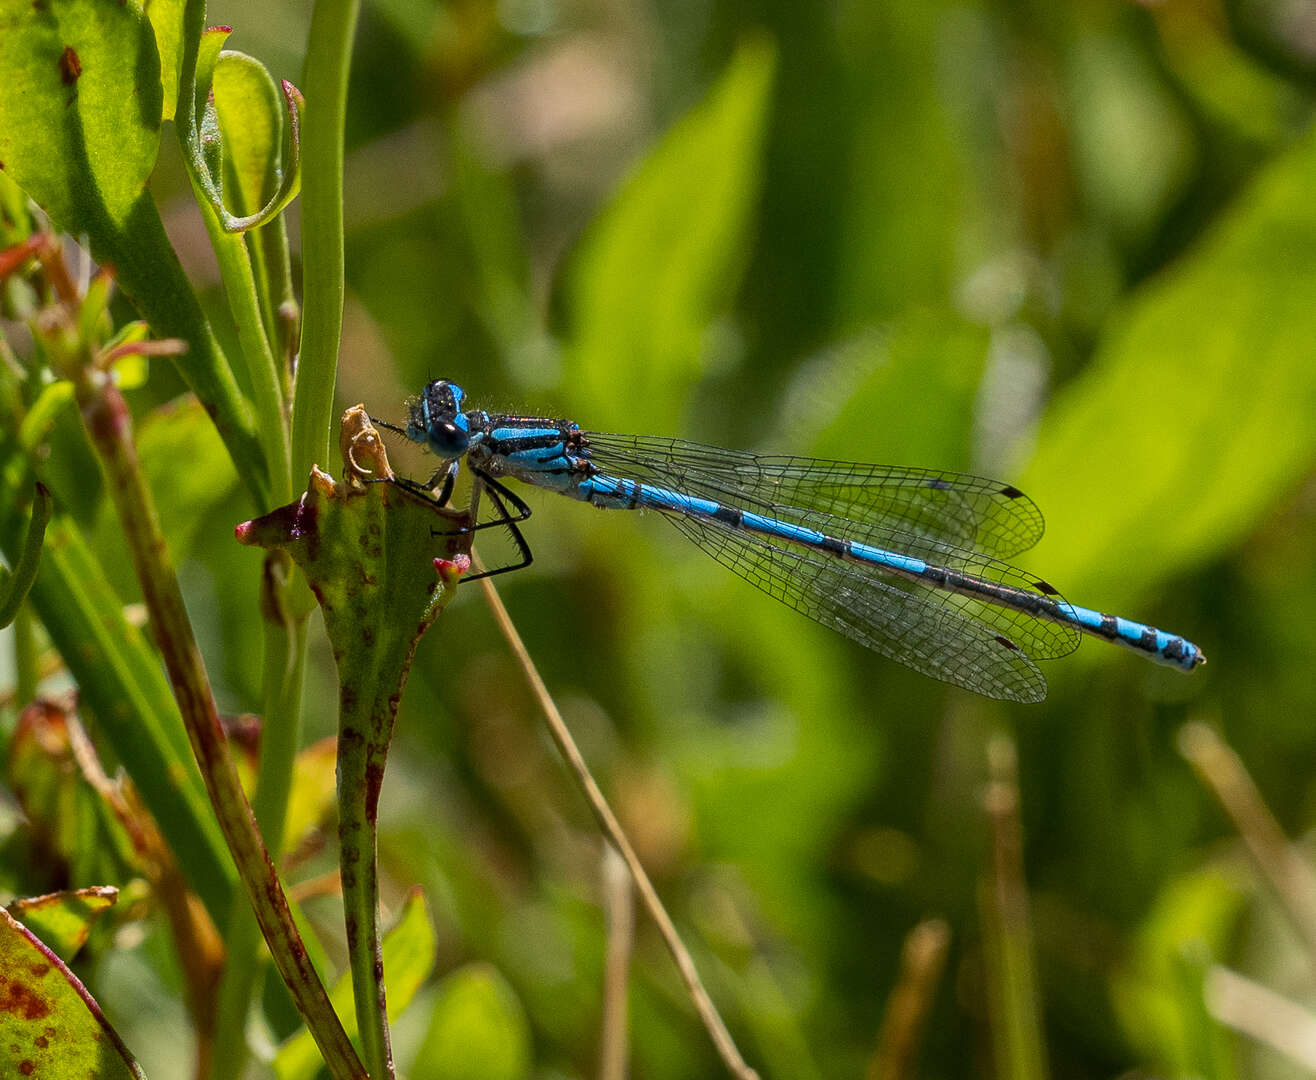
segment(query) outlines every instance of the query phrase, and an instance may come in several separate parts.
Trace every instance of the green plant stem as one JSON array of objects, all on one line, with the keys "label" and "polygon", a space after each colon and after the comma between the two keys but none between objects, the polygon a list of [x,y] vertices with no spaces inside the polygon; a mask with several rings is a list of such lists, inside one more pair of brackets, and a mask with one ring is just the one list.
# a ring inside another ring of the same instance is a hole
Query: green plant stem
[{"label": "green plant stem", "polygon": [[381,1080],[394,1076],[383,975],[376,858],[378,801],[392,726],[406,673],[404,668],[400,675],[394,670],[370,672],[379,676],[366,685],[357,682],[341,689],[338,758],[338,792],[341,875],[347,944],[360,1043],[364,1059],[372,1077]]},{"label": "green plant stem", "polygon": [[214,210],[194,183],[194,189],[218,263],[230,310],[234,319],[251,389],[251,398],[256,414],[258,430],[270,468],[270,506],[283,505],[291,496],[290,446],[284,386],[276,356],[266,332],[257,283],[247,245],[242,235],[225,232]]},{"label": "green plant stem", "polygon": [[292,430],[292,470],[298,481],[308,473],[312,464],[327,461],[342,316],[344,285],[342,189],[345,115],[351,48],[359,12],[359,0],[319,0],[314,6],[302,83],[308,104],[303,131],[302,235],[303,277],[303,318],[300,357],[295,385]]},{"label": "green plant stem", "polygon": [[360,1078],[366,1076],[321,984],[294,923],[287,899],[240,783],[219,718],[207,676],[132,439],[130,417],[122,396],[110,381],[91,369],[81,368],[74,382],[83,419],[106,474],[107,487],[116,507],[151,621],[210,799],[272,955],[335,1078]]},{"label": "green plant stem", "polygon": [[35,629],[30,607],[26,604],[19,607],[13,626],[14,644],[14,660],[16,672],[16,703],[21,707],[34,699],[39,682],[38,661],[35,634]]},{"label": "green plant stem", "polygon": [[[284,400],[289,400],[291,368],[289,357],[295,354],[295,342],[289,351],[290,324],[285,312],[299,310],[292,282],[289,246],[285,218],[281,215],[273,221],[248,233],[247,244],[256,278],[266,329],[266,335],[276,355]],[[298,478],[290,476],[290,484]]]}]

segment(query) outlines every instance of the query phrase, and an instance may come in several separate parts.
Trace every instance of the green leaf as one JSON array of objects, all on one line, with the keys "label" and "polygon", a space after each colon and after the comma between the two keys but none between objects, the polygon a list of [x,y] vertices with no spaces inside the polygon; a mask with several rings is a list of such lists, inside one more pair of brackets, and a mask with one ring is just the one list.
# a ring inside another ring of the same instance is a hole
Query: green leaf
[{"label": "green leaf", "polygon": [[143,1080],[145,1076],[82,983],[48,947],[7,911],[0,911],[0,1075],[17,1078],[30,1076],[61,1080]]},{"label": "green leaf", "polygon": [[1099,583],[1102,606],[1108,611],[1171,574],[1184,574],[1231,548],[1310,468],[1316,453],[1316,366],[1311,363],[1310,344],[1316,333],[1316,211],[1316,132],[1310,132],[1262,172],[1212,231],[1171,269],[1142,288],[1113,320],[1089,368],[1057,397],[1038,431],[1034,462],[1017,483],[1046,510],[1049,533],[1034,563],[1076,602]]},{"label": "green leaf", "polygon": [[59,416],[65,408],[74,407],[74,391],[71,382],[61,379],[44,386],[21,421],[18,440],[20,447],[29,455],[46,439]]},{"label": "green leaf", "polygon": [[[388,1012],[390,1019],[396,1018],[406,1009],[433,968],[437,951],[436,937],[422,891],[416,888],[409,893],[397,923],[384,937],[382,950],[384,966],[388,979]],[[280,1080],[313,1080],[322,1065],[322,1059],[309,1033],[303,1028],[280,1048],[274,1062],[274,1069]],[[344,974],[330,991],[330,999],[355,1043],[357,1032],[352,1011],[353,996],[350,976]]]},{"label": "green leaf", "polygon": [[711,94],[672,128],[591,229],[571,275],[568,292],[571,343],[565,354],[566,378],[582,414],[606,418],[619,384],[628,387],[629,422],[643,430],[669,430],[689,388],[706,366],[708,329],[730,302],[746,259],[751,213],[756,202],[768,102],[775,64],[775,50],[766,39],[754,37],[742,44]]},{"label": "green leaf", "polygon": [[[348,410],[343,419],[341,442],[345,460],[358,471],[340,483],[314,468],[307,490],[298,501],[235,528],[239,543],[286,551],[302,570],[321,608],[342,687],[341,710],[359,720],[357,709],[369,710],[374,697],[387,715],[369,715],[369,721],[389,728],[417,643],[453,596],[456,577],[441,580],[436,574],[435,559],[465,559],[470,547],[469,515],[437,507],[437,503],[388,482],[362,482],[362,477],[381,478],[393,476],[379,436],[359,405]],[[339,745],[340,771],[344,756],[362,748]],[[367,738],[387,740],[387,732],[371,730]]]},{"label": "green leaf", "polygon": [[378,798],[396,714],[418,641],[453,597],[458,576],[470,565],[471,513],[441,509],[433,500],[391,483],[365,483],[393,476],[380,438],[360,405],[346,411],[340,429],[340,446],[348,475],[341,485],[314,467],[307,490],[299,501],[236,527],[239,542],[286,551],[302,570],[321,608],[340,678],[337,784],[342,881],[349,957],[363,1057],[374,1072],[387,1071],[389,1033],[378,1003],[383,989],[379,961],[379,910],[375,859]]},{"label": "green leaf", "polygon": [[471,964],[449,975],[442,983],[432,1010],[430,1025],[410,1074],[412,1080],[521,1080],[531,1073],[531,1041],[529,1027],[523,1008],[514,991],[497,969],[485,964]]},{"label": "green leaf", "polygon": [[60,959],[68,963],[86,941],[92,926],[118,899],[118,889],[102,886],[54,893],[43,896],[16,900],[5,909],[47,944]]},{"label": "green leaf", "polygon": [[217,114],[210,100],[210,90],[221,50],[231,32],[229,27],[210,27],[203,32],[198,40],[194,69],[189,73],[193,79],[188,110],[178,121],[180,140],[185,152],[185,159],[200,198],[206,199],[218,213],[223,213],[221,159]]},{"label": "green leaf", "polygon": [[[199,42],[191,111],[179,128],[187,164],[199,196],[208,202],[225,232],[236,234],[271,222],[296,195],[300,185],[300,124],[304,101],[299,91],[286,80],[282,85],[283,103],[264,65],[243,53],[220,51],[231,31],[225,27],[207,29]],[[226,174],[231,172],[237,181],[236,201],[243,216],[232,213],[224,198]],[[287,109],[290,153],[286,171],[281,167],[283,122],[279,109]]]},{"label": "green leaf", "polygon": [[[248,231],[245,241],[266,337],[279,359],[281,388],[287,393],[287,325],[278,312],[281,305],[293,299],[287,232],[281,213],[300,190],[300,119],[304,103],[300,92],[286,81],[278,88],[263,65],[240,52],[224,51],[219,55],[213,78],[213,110],[223,159],[218,180],[229,205],[216,207],[219,224],[226,233]],[[283,162],[284,116],[286,109],[289,132],[289,162]],[[235,319],[241,324],[250,314],[238,308],[226,277]],[[223,272],[222,240],[215,241]],[[277,407],[280,416],[287,414],[282,399]]]},{"label": "green leaf", "polygon": [[0,75],[6,87],[0,98],[0,159],[11,176],[65,229],[74,234],[126,220],[140,199],[158,154],[162,109],[159,58],[152,26],[135,7],[103,0],[54,0],[37,6],[24,0],[4,0],[0,5]]}]

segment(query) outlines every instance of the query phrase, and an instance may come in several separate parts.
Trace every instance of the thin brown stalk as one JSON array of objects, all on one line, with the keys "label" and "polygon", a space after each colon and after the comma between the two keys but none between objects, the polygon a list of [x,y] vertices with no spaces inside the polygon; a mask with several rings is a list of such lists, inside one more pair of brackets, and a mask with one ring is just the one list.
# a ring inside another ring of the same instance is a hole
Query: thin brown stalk
[{"label": "thin brown stalk", "polygon": [[1205,723],[1191,722],[1179,730],[1178,749],[1214,794],[1235,825],[1258,872],[1270,886],[1305,946],[1309,965],[1316,969],[1316,873],[1306,858],[1288,839],[1267,806],[1239,757],[1217,732]]},{"label": "thin brown stalk", "polygon": [[634,897],[630,873],[612,845],[605,843],[601,862],[604,904],[607,923],[607,937],[600,1044],[600,1080],[625,1080],[628,1051],[628,985],[634,935]]},{"label": "thin brown stalk", "polygon": [[[716,1049],[729,1071],[740,1080],[758,1080],[758,1075],[743,1059],[701,980],[693,960],[616,817],[591,773],[490,579],[484,577],[480,582],[496,622],[512,650],[544,714],[550,734],[581,788],[599,825],[627,866],[643,903],[661,934],[696,1009]],[[481,570],[479,562],[472,556],[473,565]]]},{"label": "thin brown stalk", "polygon": [[913,1074],[918,1049],[945,962],[950,936],[949,924],[941,918],[929,918],[919,923],[908,934],[903,945],[899,978],[890,995],[879,1033],[878,1044],[867,1071],[867,1080],[900,1080]]}]

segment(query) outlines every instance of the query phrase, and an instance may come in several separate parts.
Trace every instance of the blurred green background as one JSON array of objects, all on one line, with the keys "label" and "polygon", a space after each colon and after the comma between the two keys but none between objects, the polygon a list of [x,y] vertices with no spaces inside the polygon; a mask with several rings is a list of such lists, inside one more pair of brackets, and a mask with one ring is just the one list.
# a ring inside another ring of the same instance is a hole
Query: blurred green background
[{"label": "blurred green background", "polygon": [[[1316,482],[1316,138],[1309,128],[1316,73],[1316,5],[1272,2],[919,3],[645,0],[381,0],[364,6],[352,73],[346,186],[348,293],[339,401],[397,421],[427,378],[451,377],[487,409],[570,416],[586,428],[678,435],[731,446],[983,472],[1020,485],[1048,515],[1047,539],[1019,561],[1080,603],[1154,622],[1195,639],[1211,663],[1187,677],[1094,642],[1045,669],[1052,691],[1043,706],[1005,707],[916,676],[803,619],[713,564],[654,515],[609,514],[531,491],[533,568],[498,580],[507,605],[680,926],[746,1055],[766,1077],[858,1077],[869,1067],[908,931],[928,916],[948,921],[950,948],[932,1006],[917,1076],[1309,1076],[1267,1042],[1231,1033],[1202,1007],[1203,972],[1225,964],[1297,1002],[1315,1003],[1311,956],[1244,858],[1234,831],[1175,746],[1182,724],[1206,720],[1236,748],[1288,834],[1301,837],[1316,814]],[[487,961],[425,991],[447,1009],[428,1037],[471,1050],[466,1071],[419,1052],[433,1008],[414,1006],[397,1028],[397,1058],[413,1077],[593,1076],[603,958],[600,840],[474,587],[423,641],[403,705],[385,788],[380,850],[388,908],[422,885],[439,932],[439,974]],[[242,499],[217,499],[179,459],[221,460],[206,428],[181,438],[140,418],[143,441],[159,438],[157,485],[221,708],[236,713],[257,707],[260,659],[253,638],[260,555],[231,541]],[[988,791],[989,746],[1014,747],[1032,949],[1021,954],[1037,1010],[1040,1057],[1001,1048],[1008,1009]],[[632,996],[632,1075],[663,1080],[722,1073],[653,929],[640,915]],[[149,942],[102,964],[99,995],[151,1076],[180,1075],[188,1054]],[[230,43],[298,82],[309,3],[211,3],[207,20],[234,26]],[[152,185],[188,270],[223,313],[213,262],[172,143]],[[317,636],[307,695],[308,737],[333,734],[338,690],[326,644]],[[306,906],[331,937],[341,919],[331,897]],[[394,465],[419,477],[428,463],[398,446]]]}]

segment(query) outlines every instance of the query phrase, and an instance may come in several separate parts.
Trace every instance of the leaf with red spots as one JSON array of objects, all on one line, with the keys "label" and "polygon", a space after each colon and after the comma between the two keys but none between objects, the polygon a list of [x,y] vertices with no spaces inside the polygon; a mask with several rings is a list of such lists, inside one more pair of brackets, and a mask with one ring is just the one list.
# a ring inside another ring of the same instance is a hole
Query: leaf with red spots
[{"label": "leaf with red spots", "polygon": [[52,951],[25,926],[6,911],[0,910],[0,1076],[18,1078],[31,1076],[51,1080],[144,1080],[144,1075],[85,987]]}]

